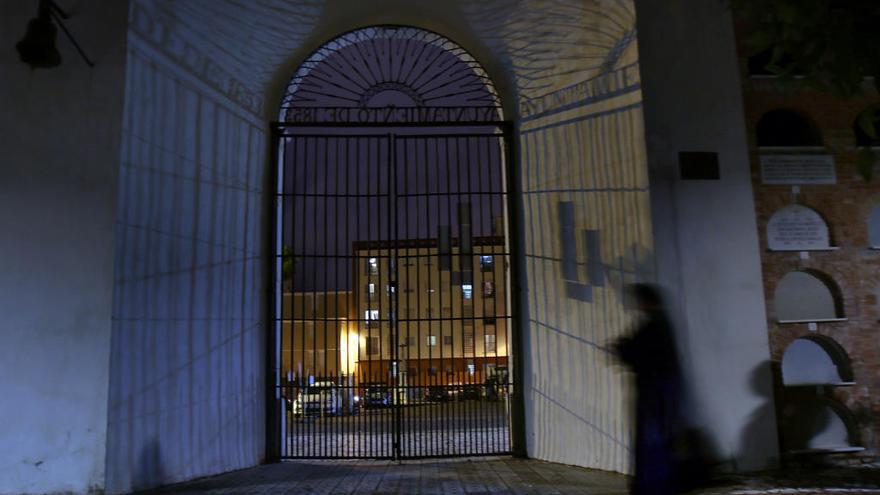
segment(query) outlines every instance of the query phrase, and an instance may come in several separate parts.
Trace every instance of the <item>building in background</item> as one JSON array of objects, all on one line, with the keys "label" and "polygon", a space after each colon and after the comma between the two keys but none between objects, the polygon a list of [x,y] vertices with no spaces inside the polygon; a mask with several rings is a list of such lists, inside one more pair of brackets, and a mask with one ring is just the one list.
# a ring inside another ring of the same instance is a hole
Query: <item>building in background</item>
[{"label": "building in background", "polygon": [[348,327],[351,319],[352,295],[351,291],[335,291],[331,292],[288,292],[283,294],[282,309],[281,363],[282,369],[281,376],[291,383],[300,383],[318,379],[333,379],[350,374],[346,359]]},{"label": "building in background", "polygon": [[460,383],[481,383],[494,374],[507,372],[509,335],[508,258],[503,236],[474,237],[473,245],[464,252],[456,239],[440,243],[435,239],[359,242],[354,245],[355,298],[359,347],[353,361],[360,381],[379,382],[416,387]]}]

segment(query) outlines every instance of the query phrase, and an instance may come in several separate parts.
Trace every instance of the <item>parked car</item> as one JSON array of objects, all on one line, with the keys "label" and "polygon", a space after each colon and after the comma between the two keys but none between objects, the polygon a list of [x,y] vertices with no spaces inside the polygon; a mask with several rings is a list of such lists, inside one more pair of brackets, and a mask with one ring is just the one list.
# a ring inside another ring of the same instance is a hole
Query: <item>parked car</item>
[{"label": "parked car", "polygon": [[459,387],[459,392],[457,395],[457,400],[461,401],[470,400],[482,400],[483,395],[481,385],[477,384],[464,384]]},{"label": "parked car", "polygon": [[444,402],[450,400],[450,396],[448,388],[446,386],[438,385],[433,385],[435,386],[430,386],[425,389],[425,394],[424,399],[429,402]]},{"label": "parked car", "polygon": [[508,386],[506,368],[504,373],[494,374],[488,377],[485,382],[485,395],[488,400],[493,401],[500,400],[506,397],[508,392]]},{"label": "parked car", "polygon": [[282,396],[282,400],[284,401],[286,412],[289,415],[297,416],[301,416],[301,407],[300,394],[297,393],[293,398],[285,396]]},{"label": "parked car", "polygon": [[391,395],[389,387],[383,383],[364,383],[362,386],[362,392],[360,396],[360,402],[364,408],[371,408],[386,407],[391,405]]},{"label": "parked car", "polygon": [[336,384],[329,381],[317,381],[304,389],[293,402],[292,408],[295,416],[312,416],[335,415],[340,414],[342,406],[341,395]]},{"label": "parked car", "polygon": [[481,400],[483,396],[482,387],[480,384],[455,382],[448,386],[450,398],[452,400],[460,401],[467,400]]}]

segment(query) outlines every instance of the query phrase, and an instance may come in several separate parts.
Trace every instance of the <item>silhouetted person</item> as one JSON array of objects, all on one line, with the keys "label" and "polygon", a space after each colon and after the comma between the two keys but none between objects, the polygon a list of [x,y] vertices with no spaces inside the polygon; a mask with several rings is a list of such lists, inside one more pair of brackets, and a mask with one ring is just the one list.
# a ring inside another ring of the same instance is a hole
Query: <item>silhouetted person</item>
[{"label": "silhouetted person", "polygon": [[657,289],[647,284],[634,284],[626,289],[642,315],[634,332],[617,340],[614,344],[614,349],[619,358],[636,374],[636,412],[635,475],[631,488],[631,494],[664,495],[678,493],[674,449],[681,416],[678,409],[682,395],[680,365],[670,324]]}]

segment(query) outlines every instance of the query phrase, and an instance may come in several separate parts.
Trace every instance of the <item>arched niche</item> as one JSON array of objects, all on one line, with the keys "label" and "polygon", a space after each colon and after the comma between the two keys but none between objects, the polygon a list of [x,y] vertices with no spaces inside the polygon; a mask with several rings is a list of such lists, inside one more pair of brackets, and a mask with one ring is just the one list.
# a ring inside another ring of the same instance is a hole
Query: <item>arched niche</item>
[{"label": "arched niche", "polygon": [[851,413],[838,401],[824,397],[813,396],[802,399],[787,400],[783,413],[783,439],[785,450],[791,452],[849,452],[861,450],[857,424]]},{"label": "arched niche", "polygon": [[786,348],[782,360],[782,378],[784,386],[829,385],[841,385],[853,383],[853,375],[850,358],[842,347],[835,341],[829,337],[821,335],[809,335],[797,339]]},{"label": "arched niche", "polygon": [[874,127],[880,132],[880,112],[875,112],[873,108],[869,108],[860,113],[853,123],[853,131],[857,147],[880,147],[880,134],[876,136],[872,136],[867,133],[862,126],[862,122],[867,119],[873,121]]},{"label": "arched niche", "polygon": [[823,146],[822,138],[817,128],[808,118],[797,112],[786,109],[776,109],[768,112],[762,116],[757,125],[756,131],[757,145],[761,147],[784,147],[811,148]]},{"label": "arched niche", "polygon": [[868,237],[870,246],[875,249],[880,249],[880,205],[876,205],[872,209],[868,217]]},{"label": "arched niche", "polygon": [[768,222],[766,231],[767,235],[768,249],[775,251],[794,251],[825,250],[832,249],[828,225],[817,211],[802,205],[790,204],[776,211],[771,217]]},{"label": "arched niche", "polygon": [[782,323],[834,321],[844,320],[840,290],[831,278],[820,272],[812,270],[798,270],[790,272],[783,277],[778,284],[775,293],[775,303],[777,320]]}]

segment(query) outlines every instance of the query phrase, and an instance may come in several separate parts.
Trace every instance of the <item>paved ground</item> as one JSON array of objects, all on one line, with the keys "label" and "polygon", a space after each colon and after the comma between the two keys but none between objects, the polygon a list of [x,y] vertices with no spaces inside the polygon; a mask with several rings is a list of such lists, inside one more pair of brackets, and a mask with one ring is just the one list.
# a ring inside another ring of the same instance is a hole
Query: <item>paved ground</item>
[{"label": "paved ground", "polygon": [[263,466],[149,492],[153,494],[188,494],[192,493],[219,494],[445,494],[586,494],[621,495],[626,493],[624,476],[587,470],[537,461],[508,458],[476,458],[423,461],[408,461],[402,464],[390,461],[295,461]]},{"label": "paved ground", "polygon": [[[386,461],[297,461],[267,465],[145,492],[151,494],[385,494],[542,494],[625,495],[627,478],[621,475],[538,461],[502,457],[398,462]],[[698,491],[692,495],[774,495],[795,494],[799,495],[830,494],[842,495],[873,494],[880,495],[880,469],[874,468],[850,468],[808,469],[769,473],[747,477],[731,477],[719,480],[719,486]]]}]

